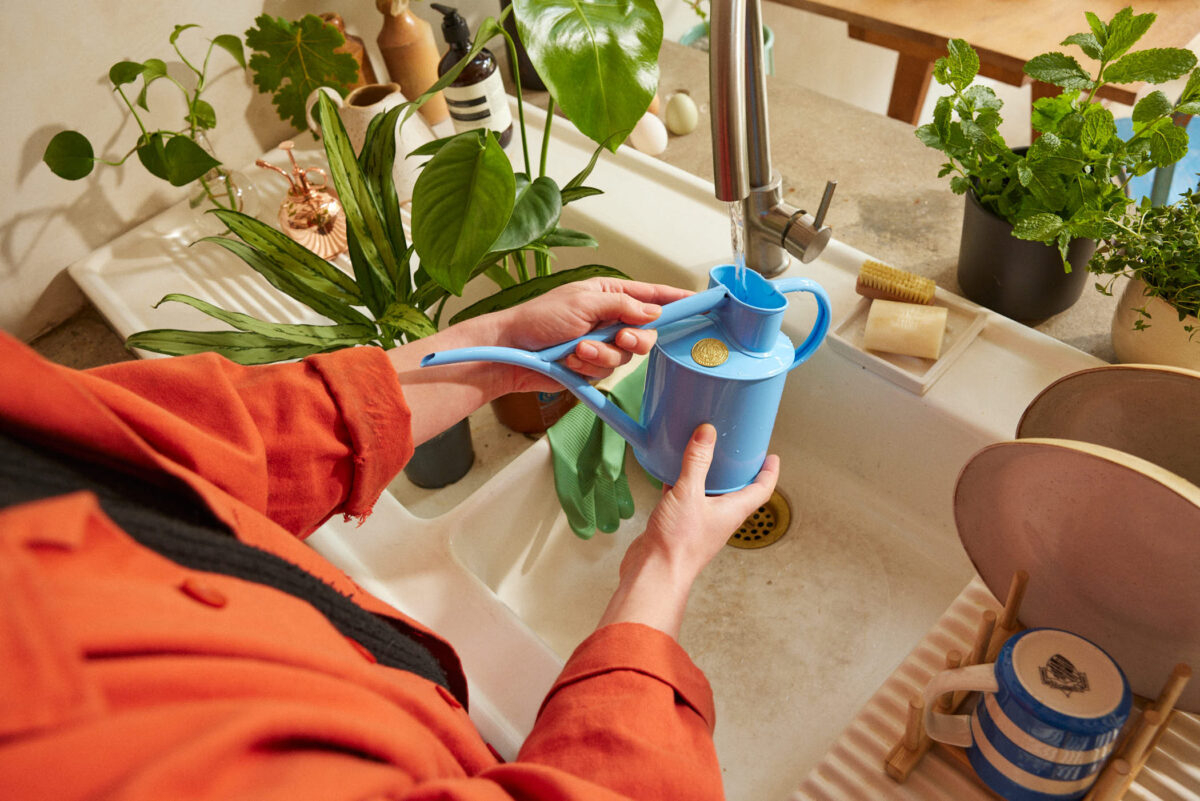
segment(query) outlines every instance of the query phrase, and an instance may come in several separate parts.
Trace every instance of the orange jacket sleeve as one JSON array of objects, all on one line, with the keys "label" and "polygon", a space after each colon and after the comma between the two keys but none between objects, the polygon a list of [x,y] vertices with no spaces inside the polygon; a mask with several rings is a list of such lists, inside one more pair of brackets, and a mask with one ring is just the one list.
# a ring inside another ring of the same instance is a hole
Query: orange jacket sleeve
[{"label": "orange jacket sleeve", "polygon": [[251,367],[241,366],[213,354],[120,363],[83,372],[78,380],[151,447],[267,515],[292,533],[305,537],[336,512],[362,517],[411,455],[410,415],[395,373],[381,349],[363,346],[311,357],[301,362]]}]

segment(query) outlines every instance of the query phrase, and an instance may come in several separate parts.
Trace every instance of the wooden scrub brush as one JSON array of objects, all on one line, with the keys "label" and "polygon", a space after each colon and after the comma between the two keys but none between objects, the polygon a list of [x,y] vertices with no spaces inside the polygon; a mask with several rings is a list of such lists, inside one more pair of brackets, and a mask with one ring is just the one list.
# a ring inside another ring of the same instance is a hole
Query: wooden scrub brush
[{"label": "wooden scrub brush", "polygon": [[856,285],[856,293],[869,298],[927,305],[933,303],[936,285],[933,280],[872,260],[867,260],[861,266]]}]

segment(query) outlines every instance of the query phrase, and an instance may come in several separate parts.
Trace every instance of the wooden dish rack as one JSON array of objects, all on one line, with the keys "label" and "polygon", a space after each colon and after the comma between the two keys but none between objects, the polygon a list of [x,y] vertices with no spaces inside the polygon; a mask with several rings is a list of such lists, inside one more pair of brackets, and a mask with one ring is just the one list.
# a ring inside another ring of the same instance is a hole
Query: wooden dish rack
[{"label": "wooden dish rack", "polygon": [[[1139,715],[1132,715],[1117,745],[1083,801],[1117,801],[1123,797],[1146,763],[1169,724],[1177,701],[1191,676],[1191,667],[1180,662],[1167,678],[1157,698],[1142,707]],[[905,731],[900,739],[889,751],[885,760],[885,771],[895,781],[903,784],[931,748],[937,750],[992,798],[1004,801],[979,780],[970,763],[965,749],[932,740],[924,730],[924,698],[920,692],[909,699]],[[1022,570],[1013,576],[1006,601],[1000,615],[991,610],[984,611],[979,622],[971,650],[965,657],[958,649],[947,652],[944,666],[949,669],[994,661],[1001,648],[1008,639],[1023,628],[1017,619],[1028,581],[1028,573]],[[937,702],[939,710],[946,713],[957,712],[972,693],[960,691],[943,695]]]}]

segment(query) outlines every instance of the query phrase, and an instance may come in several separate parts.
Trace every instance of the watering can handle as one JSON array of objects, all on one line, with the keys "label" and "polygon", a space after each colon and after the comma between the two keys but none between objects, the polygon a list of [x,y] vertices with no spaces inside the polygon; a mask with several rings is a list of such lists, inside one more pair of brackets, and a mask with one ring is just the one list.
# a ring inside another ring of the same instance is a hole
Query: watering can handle
[{"label": "watering can handle", "polygon": [[[664,305],[659,318],[638,328],[645,329],[653,329],[713,310],[721,304],[728,296],[727,290],[721,285]],[[557,361],[572,353],[580,342],[585,341],[605,342],[614,338],[618,332],[631,326],[617,323],[591,332],[575,339],[538,351],[533,355],[547,362]]]},{"label": "watering can handle", "polygon": [[808,336],[800,346],[796,348],[792,369],[807,360],[819,347],[826,335],[831,321],[831,307],[827,292],[817,283],[808,278],[792,277],[777,280],[773,282],[777,291],[784,293],[799,291],[811,293],[818,305],[817,317]]}]

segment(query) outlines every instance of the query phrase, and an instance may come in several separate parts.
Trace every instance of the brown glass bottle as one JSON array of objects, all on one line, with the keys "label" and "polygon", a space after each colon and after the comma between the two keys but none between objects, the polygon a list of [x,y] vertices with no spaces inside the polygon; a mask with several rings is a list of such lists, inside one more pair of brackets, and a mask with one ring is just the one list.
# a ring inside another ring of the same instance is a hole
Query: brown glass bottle
[{"label": "brown glass bottle", "polygon": [[[512,140],[513,122],[502,80],[496,60],[488,49],[483,48],[463,69],[454,81],[443,91],[456,132],[486,128],[496,133],[500,146],[505,147]],[[442,33],[449,47],[438,65],[438,73],[441,77],[470,52],[470,33],[465,19],[453,8],[437,3],[431,3],[433,8],[443,14]]]}]

